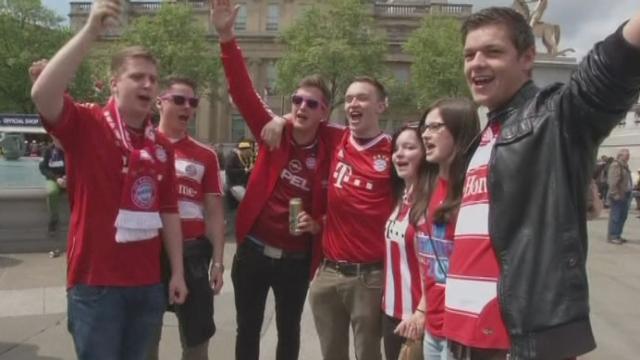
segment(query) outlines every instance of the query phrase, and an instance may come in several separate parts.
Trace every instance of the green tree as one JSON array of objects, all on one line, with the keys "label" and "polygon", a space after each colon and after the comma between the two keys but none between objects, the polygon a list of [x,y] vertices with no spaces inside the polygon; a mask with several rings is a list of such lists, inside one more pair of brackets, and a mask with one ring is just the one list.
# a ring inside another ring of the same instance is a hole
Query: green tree
[{"label": "green tree", "polygon": [[282,37],[287,49],[277,64],[278,76],[277,89],[280,94],[289,93],[295,89],[298,81],[304,76],[316,73],[328,79],[334,107],[342,102],[346,88],[354,77],[359,75],[380,76],[386,73],[383,64],[386,48],[386,42],[375,30],[372,16],[365,5],[365,1],[357,0],[329,0],[322,4],[313,6],[295,21],[291,26],[284,30]]},{"label": "green tree", "polygon": [[219,77],[220,61],[215,48],[206,41],[207,30],[204,25],[193,18],[192,7],[187,5],[164,3],[154,16],[144,16],[135,20],[125,30],[120,41],[126,45],[141,45],[149,49],[158,58],[160,65],[160,78],[173,74],[177,74],[197,80],[201,89],[206,91],[216,89]]},{"label": "green tree", "polygon": [[[63,19],[57,15],[51,10],[43,6],[40,0],[8,0],[0,2],[0,65],[0,112],[12,112],[33,113],[35,109],[30,97],[31,83],[27,72],[32,62],[43,58],[50,58],[72,35],[71,31],[61,25]],[[89,77],[90,65],[86,64],[76,76],[80,81],[74,83],[70,88],[73,95],[84,95],[90,87],[89,81],[84,81]]]},{"label": "green tree", "polygon": [[415,58],[411,68],[412,76],[412,85],[416,95],[416,99],[420,107],[424,107],[440,97],[468,96],[468,91],[463,72],[463,48],[459,34],[460,23],[457,19],[449,17],[428,16],[423,22],[420,28],[413,32],[404,47],[405,51]]}]

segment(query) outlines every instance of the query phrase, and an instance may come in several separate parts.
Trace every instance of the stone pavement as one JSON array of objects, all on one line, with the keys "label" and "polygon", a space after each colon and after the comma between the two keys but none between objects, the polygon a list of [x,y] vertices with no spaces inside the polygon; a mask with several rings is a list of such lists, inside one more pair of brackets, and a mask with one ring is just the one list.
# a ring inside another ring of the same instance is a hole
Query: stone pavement
[{"label": "stone pavement", "polygon": [[[45,254],[0,254],[0,360],[60,360],[75,359],[71,337],[66,330],[66,302],[64,290],[65,257],[51,259]],[[635,212],[631,212],[625,228],[625,236],[631,241],[624,245],[612,245],[605,242],[607,220],[606,215],[589,223],[590,243],[588,264],[591,294],[592,321],[598,346],[597,350],[581,358],[592,360],[636,360],[640,353],[640,305],[640,220]],[[210,349],[211,359],[233,360],[235,337],[235,315],[232,286],[228,270],[225,274],[225,286],[221,295],[216,297],[216,321],[218,328]],[[320,360],[319,345],[308,305],[303,313],[301,360]],[[161,345],[161,359],[179,359],[180,350],[176,320],[173,314],[166,314]],[[273,309],[273,299],[269,297],[261,341],[262,359],[274,360],[277,335]],[[233,243],[228,243],[225,252],[225,265],[229,270],[235,247]]]}]

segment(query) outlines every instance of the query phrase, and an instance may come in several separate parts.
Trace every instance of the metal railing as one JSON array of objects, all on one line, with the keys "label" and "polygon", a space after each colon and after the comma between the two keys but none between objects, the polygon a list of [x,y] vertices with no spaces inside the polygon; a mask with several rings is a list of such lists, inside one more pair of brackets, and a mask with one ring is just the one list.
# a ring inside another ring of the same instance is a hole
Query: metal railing
[{"label": "metal railing", "polygon": [[431,14],[455,16],[467,16],[471,14],[472,10],[472,4],[398,4],[376,3],[374,5],[374,15],[382,17],[422,17],[427,14]]}]

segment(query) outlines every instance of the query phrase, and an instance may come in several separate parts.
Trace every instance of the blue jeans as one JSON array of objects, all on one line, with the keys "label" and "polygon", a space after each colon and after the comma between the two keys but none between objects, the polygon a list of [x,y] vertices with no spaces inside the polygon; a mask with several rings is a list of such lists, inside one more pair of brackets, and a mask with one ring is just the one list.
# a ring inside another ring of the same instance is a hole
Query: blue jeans
[{"label": "blue jeans", "polygon": [[438,337],[431,335],[425,328],[423,343],[423,356],[425,360],[445,360],[449,359],[449,352],[447,339]]},{"label": "blue jeans", "polygon": [[167,294],[162,284],[133,287],[122,287],[90,286],[79,284],[69,289],[67,294],[68,304],[68,328],[73,337],[76,353],[79,360],[146,360],[152,338],[153,333],[162,323],[162,317],[166,308]]},{"label": "blue jeans", "polygon": [[621,199],[617,200],[611,197],[609,198],[610,206],[610,210],[608,228],[608,239],[619,239],[622,234],[624,225],[628,215],[631,198],[631,194],[632,193],[628,192],[623,195]]}]

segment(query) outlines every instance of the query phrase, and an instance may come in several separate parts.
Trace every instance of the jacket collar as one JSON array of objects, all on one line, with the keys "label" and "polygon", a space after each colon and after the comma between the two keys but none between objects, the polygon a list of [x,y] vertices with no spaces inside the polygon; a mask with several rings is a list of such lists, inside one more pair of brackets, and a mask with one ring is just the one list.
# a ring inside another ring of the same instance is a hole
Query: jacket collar
[{"label": "jacket collar", "polygon": [[496,121],[502,123],[512,115],[516,111],[522,107],[529,99],[539,91],[539,89],[532,80],[528,80],[512,98],[506,105],[496,110],[490,112],[486,115],[490,123]]}]

